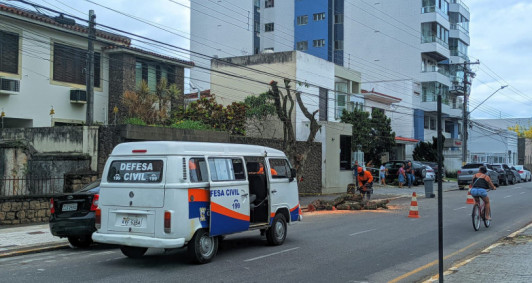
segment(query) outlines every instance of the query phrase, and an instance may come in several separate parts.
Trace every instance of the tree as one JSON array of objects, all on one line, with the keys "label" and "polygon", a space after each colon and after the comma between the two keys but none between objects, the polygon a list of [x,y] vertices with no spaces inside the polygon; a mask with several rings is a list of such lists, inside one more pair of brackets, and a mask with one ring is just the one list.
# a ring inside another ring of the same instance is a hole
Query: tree
[{"label": "tree", "polygon": [[375,108],[372,111],[371,118],[370,123],[371,121],[370,141],[371,139],[370,147],[366,153],[365,151],[365,156],[368,161],[372,161],[373,165],[381,165],[381,157],[382,153],[391,151],[393,146],[395,146],[395,132],[392,131],[391,123],[391,119],[386,116],[384,112],[381,109]]},{"label": "tree", "polygon": [[245,130],[246,112],[247,106],[243,103],[234,102],[226,107],[217,103],[214,94],[209,98],[201,98],[190,105],[182,117],[183,120],[199,121],[206,125],[210,126],[211,128],[229,132],[229,133],[237,135],[245,135]]},{"label": "tree", "polygon": [[[428,142],[419,142],[414,149],[413,154],[414,161],[415,160],[420,161],[437,162],[438,160],[437,141],[437,137],[432,137],[433,141],[432,143],[427,141]],[[442,143],[444,143],[445,139],[444,135],[443,137],[442,135]],[[444,158],[442,155],[442,160],[443,162]]]},{"label": "tree", "polygon": [[293,116],[295,104],[291,91],[290,80],[288,79],[284,79],[284,85],[285,91],[284,95],[279,89],[277,81],[271,81],[270,84],[271,89],[267,92],[271,100],[272,98],[276,111],[277,117],[281,120],[283,127],[283,141],[284,149],[296,171],[298,176],[300,176],[304,170],[307,157],[311,150],[310,144],[314,141],[317,131],[322,127],[317,123],[315,116],[318,112],[318,109],[312,113],[310,113],[304,104],[301,98],[301,92],[297,91],[293,91],[297,102],[297,104],[305,116],[310,122],[309,133],[306,142],[309,145],[298,148],[296,138],[295,130],[293,124]]},{"label": "tree", "polygon": [[522,137],[532,139],[532,126],[527,127],[529,128],[522,126],[520,126],[516,124],[514,127],[508,127],[508,130],[510,130],[516,133],[517,133],[518,137]]},{"label": "tree", "polygon": [[359,150],[363,152],[367,162],[371,161],[375,165],[381,165],[381,154],[385,152],[390,152],[395,143],[395,134],[392,130],[391,125],[391,119],[387,117],[381,109],[374,108],[371,115],[367,112],[356,108],[352,113],[345,110],[342,113],[341,122],[345,123],[349,123],[353,125],[352,136],[352,147],[353,151]]},{"label": "tree", "polygon": [[256,130],[260,136],[263,136],[266,127],[270,122],[271,118],[276,114],[276,109],[274,104],[270,100],[270,96],[267,91],[257,96],[249,96],[245,98],[244,103],[247,107],[246,114],[246,118],[248,119],[250,127]]}]

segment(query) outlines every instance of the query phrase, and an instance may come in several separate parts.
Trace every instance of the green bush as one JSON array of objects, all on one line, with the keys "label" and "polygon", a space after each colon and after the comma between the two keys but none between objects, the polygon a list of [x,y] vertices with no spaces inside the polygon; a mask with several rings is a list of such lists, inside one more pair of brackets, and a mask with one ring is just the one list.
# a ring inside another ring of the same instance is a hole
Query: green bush
[{"label": "green bush", "polygon": [[142,119],[135,117],[131,117],[133,118],[127,118],[124,122],[124,124],[139,125],[143,125],[143,126],[147,125]]},{"label": "green bush", "polygon": [[448,178],[452,178],[456,179],[457,177],[457,172],[455,171],[446,171],[446,177]]},{"label": "green bush", "polygon": [[170,127],[174,128],[183,129],[205,130],[212,130],[212,128],[208,125],[205,124],[200,121],[186,120],[181,120],[183,121],[179,121],[174,124],[173,123]]}]

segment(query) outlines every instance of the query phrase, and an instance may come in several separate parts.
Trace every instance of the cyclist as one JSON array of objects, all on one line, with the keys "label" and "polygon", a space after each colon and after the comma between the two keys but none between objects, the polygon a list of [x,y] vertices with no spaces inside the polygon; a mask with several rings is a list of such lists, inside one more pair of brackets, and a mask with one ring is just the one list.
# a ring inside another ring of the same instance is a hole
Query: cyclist
[{"label": "cyclist", "polygon": [[363,169],[362,167],[358,167],[357,172],[358,170],[358,181],[359,189],[361,193],[363,196],[363,198],[369,200],[372,192],[373,178],[372,174],[368,171]]},{"label": "cyclist", "polygon": [[470,191],[471,195],[476,198],[481,197],[485,204],[485,210],[486,220],[490,220],[490,205],[489,198],[487,194],[487,190],[491,188],[492,190],[496,190],[496,188],[492,182],[489,176],[486,175],[487,171],[486,166],[479,166],[479,172],[473,176],[473,180],[472,187]]}]

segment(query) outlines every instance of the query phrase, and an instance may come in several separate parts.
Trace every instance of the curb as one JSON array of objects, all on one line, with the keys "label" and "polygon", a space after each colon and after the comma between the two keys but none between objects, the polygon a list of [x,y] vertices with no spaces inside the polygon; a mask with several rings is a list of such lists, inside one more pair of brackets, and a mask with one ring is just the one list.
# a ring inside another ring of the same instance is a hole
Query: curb
[{"label": "curb", "polygon": [[11,257],[28,254],[33,253],[37,253],[55,250],[62,249],[70,248],[70,245],[67,243],[56,243],[52,244],[48,243],[49,244],[46,243],[42,244],[31,246],[22,247],[18,249],[2,252],[0,250],[0,258],[4,258]]}]

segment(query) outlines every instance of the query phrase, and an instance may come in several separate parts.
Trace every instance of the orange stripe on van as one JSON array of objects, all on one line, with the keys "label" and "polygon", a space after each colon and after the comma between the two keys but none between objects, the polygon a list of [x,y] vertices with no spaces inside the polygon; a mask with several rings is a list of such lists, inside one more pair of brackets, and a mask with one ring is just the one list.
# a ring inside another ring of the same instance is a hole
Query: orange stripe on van
[{"label": "orange stripe on van", "polygon": [[192,188],[194,189],[188,189],[188,201],[190,202],[194,201],[195,202],[208,202],[209,200],[209,190],[203,189],[196,189]]},{"label": "orange stripe on van", "polygon": [[292,212],[297,209],[298,209],[299,205],[298,203],[298,205],[291,209],[290,208],[290,212]]},{"label": "orange stripe on van", "polygon": [[250,216],[245,215],[231,210],[213,202],[211,202],[211,211],[214,212],[233,218],[240,220],[246,221],[250,221]]}]

